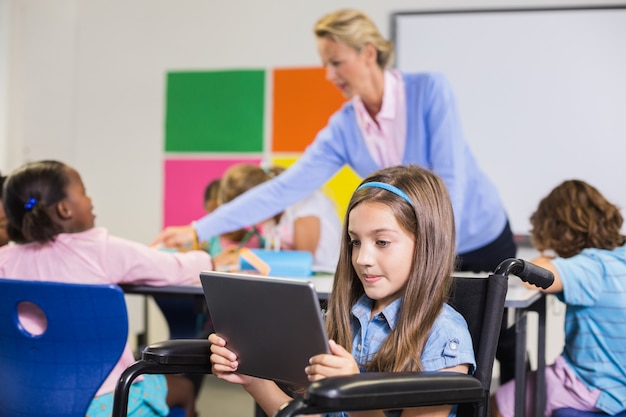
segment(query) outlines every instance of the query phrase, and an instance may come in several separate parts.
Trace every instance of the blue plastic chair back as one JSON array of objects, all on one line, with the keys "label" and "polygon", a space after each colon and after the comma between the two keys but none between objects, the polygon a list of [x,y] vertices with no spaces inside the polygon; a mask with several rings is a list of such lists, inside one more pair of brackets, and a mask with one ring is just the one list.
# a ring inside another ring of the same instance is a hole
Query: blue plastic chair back
[{"label": "blue plastic chair back", "polygon": [[[571,408],[561,408],[556,410],[552,413],[552,417],[608,417],[609,415],[604,413],[578,410]],[[626,410],[624,410],[619,413],[611,417],[626,417]]]},{"label": "blue plastic chair back", "polygon": [[[91,400],[120,357],[128,335],[128,320],[125,300],[122,290],[114,285],[89,285],[0,279],[0,379],[2,387],[0,391],[0,417],[29,417],[33,416],[84,417]],[[47,328],[43,334],[34,336],[26,331],[19,322],[17,313],[18,305],[25,301],[34,303],[46,314]]]}]

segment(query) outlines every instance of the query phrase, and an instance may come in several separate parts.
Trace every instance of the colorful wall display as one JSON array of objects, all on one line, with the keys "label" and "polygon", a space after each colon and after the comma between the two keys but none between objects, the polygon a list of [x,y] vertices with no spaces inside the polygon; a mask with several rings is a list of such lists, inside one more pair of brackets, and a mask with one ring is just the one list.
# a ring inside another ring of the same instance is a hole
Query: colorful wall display
[{"label": "colorful wall display", "polygon": [[[200,71],[178,71],[167,74],[164,157],[164,213],[163,226],[187,224],[204,215],[203,198],[204,189],[209,182],[218,177],[232,164],[241,162],[275,164],[287,167],[292,164],[312,141],[319,130],[326,125],[328,118],[346,101],[338,90],[325,79],[325,71],[321,68],[279,68],[270,71],[271,97],[267,99],[267,72],[262,70]],[[342,219],[349,197],[361,179],[349,168],[345,167],[323,186],[323,191],[336,202],[338,213]],[[271,123],[267,130],[266,123]]]}]

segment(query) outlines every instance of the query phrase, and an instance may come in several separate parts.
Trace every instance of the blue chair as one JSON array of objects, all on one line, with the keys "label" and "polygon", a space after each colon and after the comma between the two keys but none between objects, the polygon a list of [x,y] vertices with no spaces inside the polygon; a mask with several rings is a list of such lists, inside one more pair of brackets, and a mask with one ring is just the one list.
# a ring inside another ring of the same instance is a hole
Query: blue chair
[{"label": "blue chair", "polygon": [[[117,362],[124,348],[128,334],[128,319],[124,294],[117,285],[91,285],[0,279],[0,380],[2,384],[0,391],[0,417],[84,417],[88,407],[97,391]],[[45,314],[47,326],[42,335],[33,335],[23,327],[18,318],[18,308],[24,302],[36,304]]]},{"label": "blue chair", "polygon": [[[552,413],[552,417],[608,417],[609,415],[604,413],[578,410],[571,408],[561,408],[556,410]],[[624,410],[619,413],[614,415],[613,417],[626,417],[626,410]]]}]

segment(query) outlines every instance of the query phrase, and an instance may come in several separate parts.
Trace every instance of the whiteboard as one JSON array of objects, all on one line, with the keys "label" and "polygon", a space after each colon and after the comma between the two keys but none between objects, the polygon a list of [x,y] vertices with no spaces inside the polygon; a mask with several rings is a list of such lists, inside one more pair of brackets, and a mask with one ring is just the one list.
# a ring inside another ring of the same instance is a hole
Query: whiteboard
[{"label": "whiteboard", "polygon": [[530,229],[529,217],[543,196],[565,179],[579,178],[595,186],[613,203],[626,209],[626,6],[597,8],[489,10],[393,13],[392,29],[396,50],[396,67],[404,72],[435,71],[444,73],[455,91],[465,136],[482,168],[496,185],[505,204],[514,233],[527,236]]}]

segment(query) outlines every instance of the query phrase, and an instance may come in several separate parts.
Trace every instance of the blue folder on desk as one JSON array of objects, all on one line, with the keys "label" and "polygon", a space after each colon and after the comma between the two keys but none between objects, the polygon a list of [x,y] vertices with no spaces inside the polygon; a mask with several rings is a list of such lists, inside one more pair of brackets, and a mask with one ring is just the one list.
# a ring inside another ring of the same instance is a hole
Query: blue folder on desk
[{"label": "blue folder on desk", "polygon": [[277,277],[290,277],[294,278],[303,277],[308,277],[312,275],[313,257],[311,253],[307,251],[298,251],[294,250],[284,251],[279,251],[259,249],[247,249],[240,254],[240,271],[254,270],[262,274]]}]

